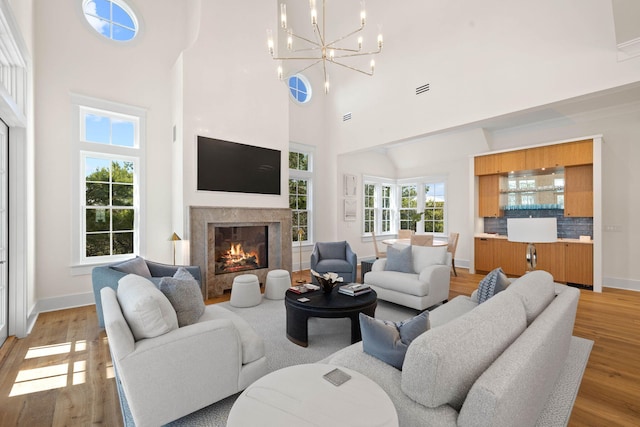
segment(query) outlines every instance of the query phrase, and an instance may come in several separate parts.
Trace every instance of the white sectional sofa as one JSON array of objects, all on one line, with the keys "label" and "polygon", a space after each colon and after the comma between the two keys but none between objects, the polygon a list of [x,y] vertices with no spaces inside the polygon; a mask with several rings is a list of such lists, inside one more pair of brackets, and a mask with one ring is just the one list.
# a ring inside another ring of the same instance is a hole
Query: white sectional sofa
[{"label": "white sectional sofa", "polygon": [[[535,271],[515,280],[508,288],[479,305],[472,297],[459,296],[430,312],[431,329],[416,338],[408,347],[401,371],[364,352],[361,341],[331,355],[322,362],[346,367],[361,372],[378,383],[392,399],[397,410],[401,426],[480,426],[503,427],[544,425],[542,414],[549,411],[544,408],[558,398],[549,397],[556,391],[556,381],[571,364],[566,363],[570,349],[580,345],[591,347],[592,342],[571,336],[580,292],[576,289],[554,283],[551,275],[543,271]],[[568,422],[572,401],[567,414],[561,414]]]},{"label": "white sectional sofa", "polygon": [[[409,268],[399,271],[388,269],[390,260],[386,258],[376,260],[372,266],[371,271],[366,273],[363,282],[375,290],[379,299],[406,306],[418,310],[423,310],[447,300],[449,295],[450,281],[451,255],[447,250],[447,246],[439,247],[420,246],[412,245],[410,253]],[[390,257],[392,249],[405,249],[407,245],[395,245],[387,251]]]}]

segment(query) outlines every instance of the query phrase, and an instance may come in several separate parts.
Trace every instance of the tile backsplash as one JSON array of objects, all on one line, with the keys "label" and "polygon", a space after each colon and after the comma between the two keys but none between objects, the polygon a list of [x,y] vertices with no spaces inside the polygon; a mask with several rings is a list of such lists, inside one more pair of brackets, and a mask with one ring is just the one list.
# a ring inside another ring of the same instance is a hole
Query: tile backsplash
[{"label": "tile backsplash", "polygon": [[504,212],[504,217],[497,218],[489,217],[484,217],[484,233],[496,233],[502,235],[507,235],[507,218],[545,217],[554,217],[557,219],[558,233],[558,238],[578,238],[582,235],[587,235],[593,238],[593,218],[589,217],[565,217],[562,209],[539,210],[508,210]]}]

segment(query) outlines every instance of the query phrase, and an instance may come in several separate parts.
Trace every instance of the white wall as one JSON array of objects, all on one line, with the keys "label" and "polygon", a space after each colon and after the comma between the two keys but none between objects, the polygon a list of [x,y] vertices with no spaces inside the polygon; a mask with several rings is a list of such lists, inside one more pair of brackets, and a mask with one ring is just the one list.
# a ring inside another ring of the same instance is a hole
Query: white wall
[{"label": "white wall", "polygon": [[[638,81],[640,73],[640,57],[618,63],[611,2],[596,0],[517,2],[490,0],[481,2],[461,1],[440,2],[413,0],[390,4],[381,0],[367,1],[367,8],[379,17],[385,37],[385,49],[376,62],[376,75],[370,79],[354,73],[334,84],[327,113],[329,137],[341,153],[437,132],[488,118]],[[430,91],[422,95],[415,95],[415,88],[426,83],[430,83]],[[353,112],[353,119],[346,125],[336,119],[346,112]]]},{"label": "white wall", "polygon": [[[182,99],[182,112],[178,111],[182,125],[178,130],[183,155],[182,176],[183,218],[174,220],[177,226],[183,223],[186,236],[188,228],[188,206],[262,207],[279,208],[288,206],[288,108],[287,91],[275,76],[273,62],[266,48],[266,28],[272,21],[272,27],[276,25],[276,2],[261,2],[253,5],[249,14],[245,5],[229,2],[223,3],[196,0],[191,2],[192,7],[189,19],[193,40],[181,57],[179,81],[173,82],[181,87]],[[196,191],[196,139],[198,135],[280,150],[282,155],[281,195],[268,195]]]},{"label": "white wall", "polygon": [[72,175],[78,171],[78,165],[71,164],[72,148],[70,94],[75,93],[141,107],[147,109],[146,216],[146,252],[142,255],[161,262],[171,262],[171,196],[166,189],[171,187],[171,68],[183,47],[185,14],[183,4],[168,0],[137,0],[130,2],[141,19],[141,34],[131,43],[116,44],[105,39],[90,28],[81,12],[81,2],[34,2],[35,30],[35,86],[36,238],[36,297],[39,301],[39,310],[55,309],[61,306],[92,302],[90,275],[72,276],[71,254],[72,222]]}]

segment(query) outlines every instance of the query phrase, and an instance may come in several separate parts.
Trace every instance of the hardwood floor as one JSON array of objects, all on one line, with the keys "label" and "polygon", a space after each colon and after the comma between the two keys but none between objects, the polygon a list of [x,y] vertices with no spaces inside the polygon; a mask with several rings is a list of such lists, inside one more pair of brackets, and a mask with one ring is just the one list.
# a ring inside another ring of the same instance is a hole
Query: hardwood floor
[{"label": "hardwood floor", "polygon": [[[122,422],[105,332],[98,329],[94,305],[72,309],[40,314],[32,333],[25,339],[10,338],[0,350],[0,426],[81,426],[94,425],[121,426]],[[573,426],[640,426],[640,293],[606,288],[601,295],[582,289],[574,331],[574,335],[594,340],[594,345],[569,424]],[[469,295],[483,276],[470,274],[458,267],[458,277],[452,277],[450,299],[458,295]],[[228,295],[206,302],[213,303],[228,300]]]}]

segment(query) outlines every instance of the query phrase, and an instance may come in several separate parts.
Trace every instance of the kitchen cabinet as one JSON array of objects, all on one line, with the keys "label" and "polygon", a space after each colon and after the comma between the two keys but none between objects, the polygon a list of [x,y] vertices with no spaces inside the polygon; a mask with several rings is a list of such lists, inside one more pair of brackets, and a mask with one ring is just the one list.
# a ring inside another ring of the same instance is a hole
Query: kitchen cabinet
[{"label": "kitchen cabinet", "polygon": [[485,272],[491,271],[494,267],[495,264],[494,259],[494,245],[495,239],[491,238],[475,238],[474,248],[475,250],[475,269]]},{"label": "kitchen cabinet", "polygon": [[[575,243],[559,241],[555,243],[536,243],[537,261],[536,269],[549,272],[556,282],[578,284],[588,286],[593,286],[593,245],[586,243]],[[526,253],[527,243],[510,242],[505,238],[475,237],[475,269],[481,272],[488,272],[500,266],[508,276],[522,276],[527,272]]]},{"label": "kitchen cabinet", "polygon": [[593,217],[593,165],[583,165],[581,166],[573,166],[565,168],[565,183],[564,206],[564,215],[568,217]]},{"label": "kitchen cabinet", "polygon": [[526,161],[525,150],[512,151],[475,157],[474,164],[475,175],[479,176],[483,175],[500,174],[505,174],[511,172],[525,169]]},{"label": "kitchen cabinet", "polygon": [[505,274],[512,276],[522,276],[527,271],[526,252],[528,244],[516,242],[511,242],[505,239],[494,239],[494,259],[499,261],[494,268],[501,267]]},{"label": "kitchen cabinet", "polygon": [[536,269],[547,271],[551,274],[556,282],[565,282],[565,245],[561,243],[536,243],[537,261]]},{"label": "kitchen cabinet", "polygon": [[572,166],[589,164],[593,163],[593,140],[584,140],[573,142],[546,146],[527,149],[525,158],[526,170],[535,170],[545,168],[550,168]]},{"label": "kitchen cabinet", "polygon": [[565,249],[565,282],[589,286],[593,286],[593,245],[589,244],[573,243],[564,243]]},{"label": "kitchen cabinet", "polygon": [[503,212],[500,206],[500,176],[495,174],[493,175],[484,175],[479,177],[479,199],[478,212],[480,217],[503,217]]}]

